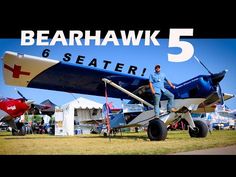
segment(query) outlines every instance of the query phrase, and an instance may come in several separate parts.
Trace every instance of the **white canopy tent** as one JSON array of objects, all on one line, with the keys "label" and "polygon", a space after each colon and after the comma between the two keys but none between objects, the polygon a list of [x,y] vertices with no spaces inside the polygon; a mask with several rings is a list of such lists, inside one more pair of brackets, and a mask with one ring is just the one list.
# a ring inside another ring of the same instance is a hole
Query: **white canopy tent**
[{"label": "white canopy tent", "polygon": [[102,120],[102,107],[103,105],[94,101],[81,97],[77,99],[67,103],[61,106],[61,109],[63,109],[64,119],[64,128],[66,132],[67,135],[74,135],[74,122],[80,123],[80,122],[92,120]]}]

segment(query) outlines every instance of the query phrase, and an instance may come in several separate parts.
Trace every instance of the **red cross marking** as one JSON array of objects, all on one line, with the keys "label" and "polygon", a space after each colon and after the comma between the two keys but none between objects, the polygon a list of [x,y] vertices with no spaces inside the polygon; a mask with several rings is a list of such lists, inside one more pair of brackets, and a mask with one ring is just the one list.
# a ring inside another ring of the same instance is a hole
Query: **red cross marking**
[{"label": "red cross marking", "polygon": [[12,77],[15,78],[19,78],[21,74],[22,75],[30,75],[30,72],[21,71],[21,66],[14,64],[14,68],[13,68],[8,65],[4,64],[4,68],[9,70],[10,71],[14,72],[13,73]]}]

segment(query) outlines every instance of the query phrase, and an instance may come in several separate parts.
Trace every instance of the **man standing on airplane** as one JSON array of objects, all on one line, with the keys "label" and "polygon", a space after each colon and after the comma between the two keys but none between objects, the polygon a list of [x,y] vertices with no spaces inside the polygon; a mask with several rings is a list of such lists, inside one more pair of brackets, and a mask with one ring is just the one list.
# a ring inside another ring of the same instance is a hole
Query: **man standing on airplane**
[{"label": "man standing on airplane", "polygon": [[174,90],[175,88],[175,86],[167,79],[165,74],[161,72],[160,65],[156,65],[155,68],[155,72],[152,74],[150,74],[149,81],[149,85],[154,98],[154,109],[155,115],[158,119],[159,117],[160,111],[160,107],[159,107],[162,94],[163,94],[168,98],[167,109],[168,112],[175,112],[176,110],[176,108],[174,108],[174,95],[168,90],[164,87],[164,82],[166,81]]}]

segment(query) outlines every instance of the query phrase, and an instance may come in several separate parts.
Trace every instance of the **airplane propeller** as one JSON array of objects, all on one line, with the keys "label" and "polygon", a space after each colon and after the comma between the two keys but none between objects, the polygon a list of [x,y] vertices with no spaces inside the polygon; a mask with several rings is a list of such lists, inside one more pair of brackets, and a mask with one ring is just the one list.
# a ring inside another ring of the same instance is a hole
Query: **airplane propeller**
[{"label": "airplane propeller", "polygon": [[25,98],[21,92],[15,89],[17,92],[23,99],[28,106],[30,106],[30,109],[37,109],[41,110],[50,108],[51,106],[50,105],[36,104],[35,101],[27,99],[28,98]]},{"label": "airplane propeller", "polygon": [[225,70],[221,72],[216,74],[211,74],[211,78],[213,83],[217,88],[217,92],[220,98],[220,104],[223,105],[224,105],[224,97],[220,84],[219,84],[222,79],[223,79],[225,75],[228,70]]},{"label": "airplane propeller", "polygon": [[15,89],[18,94],[22,97],[26,104],[32,107],[34,107],[33,101],[34,102],[33,100],[29,100],[23,96],[23,94],[19,91]]},{"label": "airplane propeller", "polygon": [[212,81],[213,83],[217,88],[217,92],[220,98],[220,104],[223,105],[224,105],[224,97],[220,84],[219,84],[222,79],[223,79],[225,75],[228,70],[225,70],[219,73],[214,74],[198,59],[195,55],[194,57],[198,62],[199,63],[206,69],[211,76]]},{"label": "airplane propeller", "polygon": [[21,92],[15,89],[18,94],[26,101],[29,100],[25,98]]},{"label": "airplane propeller", "polygon": [[219,93],[221,103],[220,101],[221,106],[222,105],[224,105],[224,98],[220,84],[217,84],[219,90],[218,94]]}]

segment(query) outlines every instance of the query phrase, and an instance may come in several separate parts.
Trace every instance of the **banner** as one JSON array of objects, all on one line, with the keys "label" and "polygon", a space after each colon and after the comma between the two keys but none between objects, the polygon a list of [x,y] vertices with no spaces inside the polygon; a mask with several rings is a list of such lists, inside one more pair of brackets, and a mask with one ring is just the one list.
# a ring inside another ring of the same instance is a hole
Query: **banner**
[{"label": "banner", "polygon": [[57,108],[55,108],[55,135],[62,136],[66,135],[65,130],[63,124],[64,126],[64,120],[63,109]]}]

